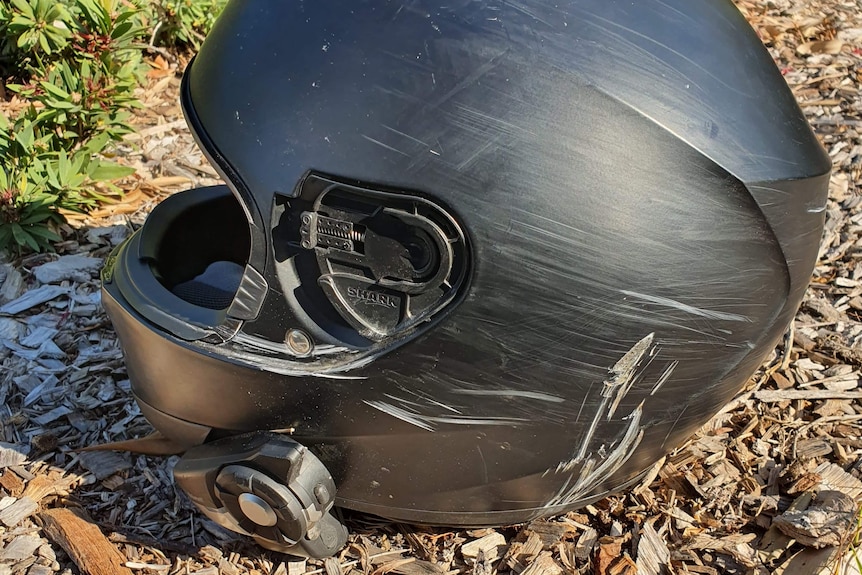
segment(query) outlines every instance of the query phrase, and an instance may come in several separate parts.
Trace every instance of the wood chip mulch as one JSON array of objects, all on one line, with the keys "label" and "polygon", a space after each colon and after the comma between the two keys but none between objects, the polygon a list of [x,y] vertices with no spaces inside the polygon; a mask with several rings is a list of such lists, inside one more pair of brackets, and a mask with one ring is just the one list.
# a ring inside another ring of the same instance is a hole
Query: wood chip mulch
[{"label": "wood chip mulch", "polygon": [[160,198],[180,189],[219,181],[186,130],[177,102],[177,64],[155,58],[138,123],[139,131],[116,150],[120,161],[139,169],[125,184],[126,196],[115,198],[90,217],[71,221],[57,255],[34,255],[0,264],[0,575],[94,574],[227,575],[376,574],[428,575],[448,573],[546,575],[572,573],[601,575],[858,573],[855,543],[860,536],[859,505],[862,500],[862,407],[862,192],[857,184],[862,170],[862,5],[856,1],[741,0],[737,3],[760,33],[833,160],[834,168],[820,258],[804,303],[788,335],[739,396],[687,443],[657,464],[644,482],[629,491],[558,518],[510,528],[457,531],[412,527],[359,515],[351,517],[351,541],[339,556],[326,561],[298,560],[259,548],[202,517],[170,481],[175,459],[110,452],[81,452],[78,448],[144,436],[152,431],[129,396],[129,383],[116,337],[101,308],[97,273],[105,256],[135,228]]}]

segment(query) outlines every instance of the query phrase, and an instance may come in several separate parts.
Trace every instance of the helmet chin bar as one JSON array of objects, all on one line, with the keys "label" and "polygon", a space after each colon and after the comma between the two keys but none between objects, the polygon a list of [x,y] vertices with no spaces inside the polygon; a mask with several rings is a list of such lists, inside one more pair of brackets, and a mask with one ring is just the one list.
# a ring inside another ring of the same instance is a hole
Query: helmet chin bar
[{"label": "helmet chin bar", "polygon": [[330,473],[317,457],[300,444],[284,435],[266,432],[258,432],[224,438],[191,449],[185,453],[174,469],[174,477],[177,484],[208,517],[225,528],[251,536],[262,546],[275,551],[316,558],[330,557],[345,545],[348,531],[331,512],[335,499],[336,488]]}]

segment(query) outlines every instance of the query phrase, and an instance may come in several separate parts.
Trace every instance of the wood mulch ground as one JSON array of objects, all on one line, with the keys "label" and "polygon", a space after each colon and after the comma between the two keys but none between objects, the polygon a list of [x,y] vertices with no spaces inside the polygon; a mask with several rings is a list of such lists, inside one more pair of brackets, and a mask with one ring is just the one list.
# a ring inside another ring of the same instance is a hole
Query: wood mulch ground
[{"label": "wood mulch ground", "polygon": [[158,200],[177,190],[218,181],[187,131],[177,104],[177,66],[156,58],[143,98],[146,106],[137,119],[140,130],[117,150],[122,161],[139,169],[126,184],[127,194],[85,219],[73,219],[57,252],[0,263],[0,575],[124,574],[279,575],[358,573],[421,575],[448,573],[547,575],[562,573],[622,574],[697,573],[809,573],[856,572],[855,543],[859,533],[859,504],[862,499],[862,388],[862,194],[857,184],[862,168],[862,1],[741,0],[739,4],[768,46],[835,163],[821,256],[803,306],[790,333],[740,395],[686,444],[657,464],[647,479],[633,489],[564,516],[523,526],[469,531],[417,528],[354,515],[350,543],[339,556],[327,561],[303,561],[260,549],[202,517],[172,485],[171,470],[177,460],[107,452],[80,452],[80,447],[143,436],[152,431],[129,396],[129,383],[116,337],[100,306],[97,273],[104,257],[136,227]]}]

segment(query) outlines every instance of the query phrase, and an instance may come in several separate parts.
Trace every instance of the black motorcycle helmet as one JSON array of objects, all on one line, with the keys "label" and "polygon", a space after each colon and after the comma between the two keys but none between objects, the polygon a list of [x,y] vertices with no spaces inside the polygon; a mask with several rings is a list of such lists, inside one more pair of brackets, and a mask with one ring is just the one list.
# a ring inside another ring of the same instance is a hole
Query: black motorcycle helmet
[{"label": "black motorcycle helmet", "polygon": [[181,97],[190,128],[228,186],[191,190],[164,200],[138,232],[117,250],[104,270],[104,302],[124,347],[133,394],[154,427],[189,450],[174,470],[177,482],[206,514],[272,548],[321,556],[336,552],[347,535],[330,510],[335,505],[408,522],[468,526],[512,524],[558,513],[626,488],[724,405],[763,361],[794,316],[814,265],[822,227],[830,164],[766,50],[729,0],[410,1],[354,0],[287,2],[232,0],[186,73]]}]

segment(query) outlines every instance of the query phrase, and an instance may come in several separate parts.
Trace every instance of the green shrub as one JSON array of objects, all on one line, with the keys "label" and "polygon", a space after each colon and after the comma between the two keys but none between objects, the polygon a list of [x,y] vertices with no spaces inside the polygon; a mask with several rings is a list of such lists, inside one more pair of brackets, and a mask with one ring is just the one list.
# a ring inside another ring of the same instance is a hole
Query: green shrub
[{"label": "green shrub", "polygon": [[27,103],[15,118],[0,117],[0,250],[9,248],[43,250],[59,237],[50,227],[63,220],[57,210],[87,211],[102,199],[95,190],[94,182],[101,182],[116,191],[111,181],[130,174],[133,170],[102,159],[112,144],[131,131],[131,111],[141,105],[134,93],[145,77],[142,54],[151,41],[175,48],[198,47],[227,1],[223,0],[1,0],[0,5],[0,76],[13,80],[5,86]]},{"label": "green shrub", "polygon": [[1,48],[5,74],[17,77],[20,83],[9,83],[6,88],[22,97],[27,104],[15,118],[3,119],[0,129],[0,155],[3,159],[2,209],[0,213],[0,249],[14,245],[37,250],[48,249],[50,240],[58,238],[49,226],[61,219],[56,209],[83,211],[95,206],[100,198],[92,183],[106,181],[127,175],[134,170],[104,161],[100,156],[111,144],[133,130],[128,123],[131,109],[141,105],[133,94],[143,75],[140,12],[132,5],[114,0],[72,0],[65,2],[50,0],[10,0],[1,14],[5,34]]},{"label": "green shrub", "polygon": [[50,249],[52,241],[61,240],[60,236],[51,229],[49,224],[58,223],[60,219],[54,208],[58,197],[45,191],[45,189],[25,175],[16,177],[0,169],[0,244],[0,250],[7,250],[16,245],[20,253],[23,246],[37,252]]},{"label": "green shrub", "polygon": [[150,2],[142,0],[141,6],[148,12],[154,39],[159,44],[171,47],[180,46],[198,48],[226,4],[228,0],[158,0]]}]

